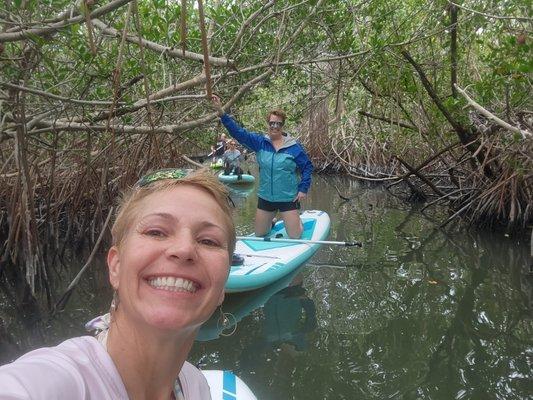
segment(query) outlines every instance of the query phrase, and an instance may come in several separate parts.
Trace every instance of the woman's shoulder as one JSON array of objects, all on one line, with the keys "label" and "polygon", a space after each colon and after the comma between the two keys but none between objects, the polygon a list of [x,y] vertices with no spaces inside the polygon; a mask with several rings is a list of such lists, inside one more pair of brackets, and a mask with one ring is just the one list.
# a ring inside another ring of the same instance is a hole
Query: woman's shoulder
[{"label": "woman's shoulder", "polygon": [[46,347],[35,350],[22,356],[19,360],[24,360],[27,358],[33,358],[45,360],[48,359],[61,359],[71,364],[77,364],[84,365],[88,362],[96,363],[101,367],[109,367],[109,364],[112,360],[103,346],[93,336],[81,336],[68,339],[54,347]]},{"label": "woman's shoulder", "polygon": [[67,340],[54,347],[43,347],[27,353],[12,363],[0,367],[0,399],[11,394],[15,399],[17,395],[34,399],[57,398],[67,398],[71,399],[86,398],[97,398],[103,396],[113,396],[118,399],[128,399],[121,379],[111,359],[103,347],[93,337],[85,336]]},{"label": "woman's shoulder", "polygon": [[63,360],[66,362],[75,362],[80,359],[85,359],[97,356],[101,351],[105,351],[97,341],[95,338],[88,336],[82,336],[68,339],[57,345],[52,347],[46,347],[38,348],[27,353],[26,353],[13,362],[16,363],[25,363],[29,361],[36,362],[45,362],[49,360]]},{"label": "woman's shoulder", "polygon": [[291,149],[293,151],[305,151],[303,146],[299,140],[294,136],[293,137],[290,133],[284,132],[283,133],[283,148]]}]

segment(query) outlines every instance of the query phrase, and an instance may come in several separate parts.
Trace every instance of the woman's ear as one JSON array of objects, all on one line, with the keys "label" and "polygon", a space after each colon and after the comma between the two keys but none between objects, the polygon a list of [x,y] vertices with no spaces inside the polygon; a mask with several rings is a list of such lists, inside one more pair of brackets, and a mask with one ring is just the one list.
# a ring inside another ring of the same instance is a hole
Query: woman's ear
[{"label": "woman's ear", "polygon": [[109,273],[109,279],[112,286],[115,290],[118,290],[119,284],[120,261],[120,257],[119,250],[116,246],[112,246],[109,250],[107,256],[107,262]]}]

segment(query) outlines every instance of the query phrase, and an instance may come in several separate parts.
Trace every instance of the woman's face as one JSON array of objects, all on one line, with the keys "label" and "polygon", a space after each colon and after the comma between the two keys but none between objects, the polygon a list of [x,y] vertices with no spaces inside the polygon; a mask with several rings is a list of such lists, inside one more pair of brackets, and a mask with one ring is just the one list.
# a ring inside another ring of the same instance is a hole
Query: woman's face
[{"label": "woman's face", "polygon": [[207,320],[224,298],[224,287],[229,273],[229,256],[228,251],[230,231],[226,225],[225,215],[211,195],[201,189],[191,185],[183,185],[151,194],[141,201],[129,231],[119,248],[114,246],[109,250],[108,257],[111,284],[118,291],[120,300],[117,318],[128,318],[130,323],[140,327],[144,324],[163,330],[194,330]]},{"label": "woman's face", "polygon": [[282,135],[283,122],[282,118],[276,115],[272,114],[269,116],[268,127],[268,133],[270,138],[273,139],[277,139],[281,137]]}]

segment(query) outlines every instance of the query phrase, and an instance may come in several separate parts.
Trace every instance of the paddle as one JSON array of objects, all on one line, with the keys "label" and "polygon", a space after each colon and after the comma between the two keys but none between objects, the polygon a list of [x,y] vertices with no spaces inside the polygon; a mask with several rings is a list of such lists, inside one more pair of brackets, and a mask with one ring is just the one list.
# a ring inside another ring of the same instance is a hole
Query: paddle
[{"label": "paddle", "polygon": [[236,236],[237,240],[250,240],[254,241],[277,242],[297,243],[310,244],[336,245],[348,247],[356,246],[358,247],[362,247],[362,243],[357,241],[353,242],[341,241],[335,241],[313,240],[298,239],[282,238],[260,237],[248,236]]},{"label": "paddle", "polygon": [[224,145],[222,143],[221,145],[207,155],[207,157],[209,157],[213,155],[213,153],[214,155],[216,151],[222,148],[223,148]]}]

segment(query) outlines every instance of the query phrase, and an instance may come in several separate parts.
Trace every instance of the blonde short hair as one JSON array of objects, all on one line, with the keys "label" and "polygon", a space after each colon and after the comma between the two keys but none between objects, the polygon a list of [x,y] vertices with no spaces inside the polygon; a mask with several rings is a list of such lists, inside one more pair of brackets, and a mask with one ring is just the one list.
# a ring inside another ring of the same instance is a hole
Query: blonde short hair
[{"label": "blonde short hair", "polygon": [[209,170],[204,168],[191,173],[178,179],[172,178],[163,178],[152,182],[144,186],[135,185],[123,195],[118,208],[116,219],[111,229],[113,242],[113,245],[120,246],[131,226],[132,221],[141,200],[154,193],[171,189],[177,186],[184,185],[190,185],[201,189],[208,193],[216,202],[224,213],[226,226],[230,235],[228,242],[228,250],[230,258],[235,250],[236,234],[235,227],[232,216],[232,210],[228,202],[229,196],[228,190],[217,179]]}]

